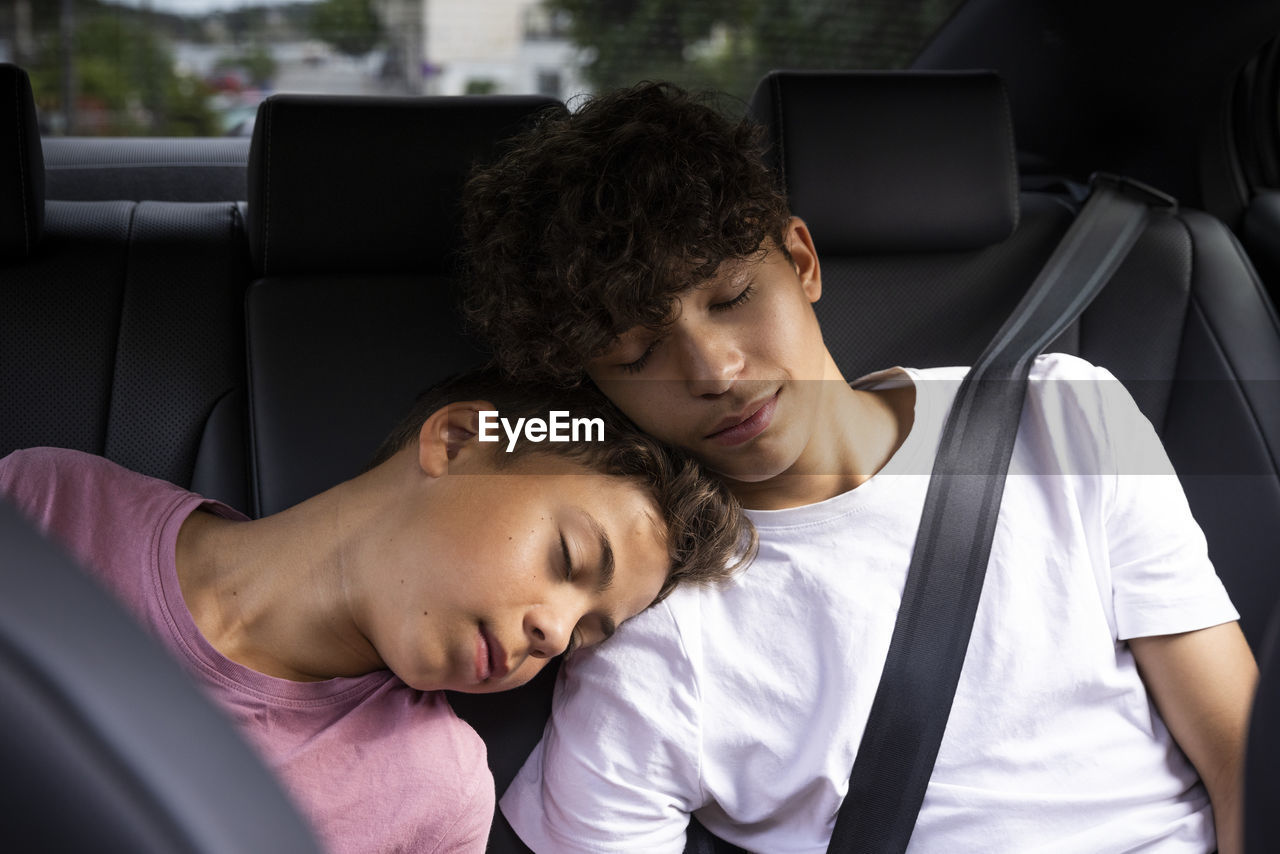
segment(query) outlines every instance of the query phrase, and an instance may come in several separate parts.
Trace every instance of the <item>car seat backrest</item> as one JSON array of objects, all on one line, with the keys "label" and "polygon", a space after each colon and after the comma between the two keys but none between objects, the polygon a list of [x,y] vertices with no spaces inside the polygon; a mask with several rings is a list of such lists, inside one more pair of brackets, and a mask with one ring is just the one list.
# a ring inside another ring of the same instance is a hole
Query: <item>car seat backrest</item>
[{"label": "car seat backrest", "polygon": [[[778,72],[763,79],[752,101],[752,113],[769,129],[769,155],[795,212],[808,223],[820,257],[824,288],[816,308],[833,356],[849,379],[892,363],[919,367],[967,363],[974,358],[1021,295],[1000,279],[1030,280],[1071,220],[1070,208],[1056,199],[1019,199],[1008,107],[998,79],[990,73],[930,74],[899,72]],[[935,328],[943,316],[951,320],[944,328]]]},{"label": "car seat backrest", "polygon": [[[5,120],[18,115],[21,126],[0,125],[6,145],[22,137],[20,168],[3,176],[5,254],[0,299],[0,339],[5,345],[0,364],[0,454],[35,445],[61,446],[100,454],[133,469],[245,507],[243,293],[249,279],[245,238],[234,203],[191,204],[129,201],[51,202],[32,196],[43,168],[38,137],[31,137],[34,102],[26,75],[9,65],[0,71]],[[25,231],[22,240],[15,236],[20,198]]]},{"label": "car seat backrest", "polygon": [[[1004,89],[990,72],[776,72],[761,81],[751,111],[768,129],[771,151],[795,213],[810,220],[823,271],[823,296],[816,306],[831,353],[849,379],[892,364],[925,367],[971,363],[1028,287],[1072,220],[1074,197],[1040,192],[1013,193],[1014,145]],[[1256,645],[1272,605],[1280,598],[1280,575],[1271,556],[1280,552],[1280,419],[1280,326],[1244,253],[1222,223],[1199,211],[1157,212],[1104,292],[1049,350],[1077,354],[1112,371],[1126,386],[1162,438],[1210,544],[1210,553],[1240,612],[1245,633]]]},{"label": "car seat backrest", "polygon": [[255,512],[262,515],[279,511],[358,473],[418,393],[446,376],[481,361],[481,351],[463,335],[454,304],[454,255],[460,223],[458,199],[469,166],[537,112],[558,102],[538,97],[370,98],[277,95],[261,104],[250,156],[248,221],[257,279],[248,298],[248,321]]},{"label": "car seat backrest", "polygon": [[[491,155],[499,141],[559,102],[547,98],[494,96],[387,99],[276,95],[261,105],[251,152],[248,217],[257,276],[247,300],[255,512],[274,513],[359,473],[418,393],[447,376],[483,361],[483,352],[463,334],[455,303],[455,252],[460,221],[459,199],[463,181],[473,162]],[[485,739],[498,791],[502,792],[540,736],[549,708],[554,667],[524,688],[498,697],[454,695],[454,707]],[[499,817],[490,851],[517,850]]]}]

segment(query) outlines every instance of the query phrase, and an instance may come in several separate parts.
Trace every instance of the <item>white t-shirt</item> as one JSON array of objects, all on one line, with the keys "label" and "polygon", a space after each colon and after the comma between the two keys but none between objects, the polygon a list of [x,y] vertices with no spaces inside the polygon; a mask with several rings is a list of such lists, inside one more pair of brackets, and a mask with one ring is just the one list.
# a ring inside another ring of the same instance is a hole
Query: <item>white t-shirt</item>
[{"label": "white t-shirt", "polygon": [[[916,387],[915,421],[907,439],[882,471],[856,489],[814,505],[750,514],[760,533],[759,557],[730,582],[713,588],[686,588],[621,627],[612,641],[565,662],[545,735],[500,803],[512,826],[536,852],[681,852],[691,811],[714,833],[753,852],[825,852],[888,649],[941,428],[964,369],[884,372],[859,381],[860,388],[912,381]],[[909,850],[913,852],[1207,852],[1216,847],[1207,794],[1148,699],[1125,639],[1205,628],[1239,618],[1207,558],[1205,542],[1152,428],[1111,374],[1073,357],[1054,355],[1037,359],[1006,486],[988,570],[957,695]]]}]

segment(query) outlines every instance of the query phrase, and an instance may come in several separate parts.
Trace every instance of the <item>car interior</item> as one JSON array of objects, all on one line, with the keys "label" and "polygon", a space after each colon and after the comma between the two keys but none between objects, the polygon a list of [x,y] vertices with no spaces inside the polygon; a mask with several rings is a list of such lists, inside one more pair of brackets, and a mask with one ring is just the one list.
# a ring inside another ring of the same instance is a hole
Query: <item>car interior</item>
[{"label": "car interior", "polygon": [[[769,155],[794,211],[808,222],[821,257],[825,288],[816,306],[830,350],[848,378],[892,365],[970,365],[1018,301],[1073,220],[1095,171],[1125,175],[1178,200],[1157,210],[1105,291],[1051,347],[1106,367],[1124,383],[1165,444],[1262,671],[1250,737],[1246,793],[1247,851],[1274,851],[1280,839],[1280,736],[1280,564],[1280,6],[1251,0],[1180,4],[975,0],[961,4],[907,70],[776,70],[760,80],[747,109],[766,129]],[[23,68],[0,63],[0,456],[33,445],[81,449],[229,504],[253,517],[274,513],[359,472],[392,424],[425,386],[485,358],[460,321],[456,301],[460,190],[469,170],[557,100],[540,95],[376,96],[275,95],[261,104],[252,139],[41,137],[32,89]],[[66,559],[1,507],[0,626],[5,818],[14,838],[50,840],[44,851],[314,851],[305,827],[241,742],[105,596],[79,580]],[[550,708],[555,665],[512,695],[451,695],[454,709],[483,736],[500,795],[537,741]],[[497,814],[489,851],[527,851]],[[141,691],[160,699],[161,716],[128,699]]]}]

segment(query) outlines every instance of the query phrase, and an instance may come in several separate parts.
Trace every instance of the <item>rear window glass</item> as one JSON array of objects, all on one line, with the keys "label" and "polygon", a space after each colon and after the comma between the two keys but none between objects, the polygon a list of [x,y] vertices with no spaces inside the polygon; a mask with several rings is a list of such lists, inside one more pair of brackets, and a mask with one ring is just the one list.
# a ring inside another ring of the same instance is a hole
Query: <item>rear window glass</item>
[{"label": "rear window glass", "polygon": [[386,95],[536,93],[562,98],[646,80],[670,80],[691,88],[714,88],[745,101],[760,76],[772,68],[895,68],[907,65],[960,0],[470,0],[0,0],[0,61],[16,62],[31,74],[44,134],[88,136],[216,136],[249,134],[258,102],[274,92]]}]

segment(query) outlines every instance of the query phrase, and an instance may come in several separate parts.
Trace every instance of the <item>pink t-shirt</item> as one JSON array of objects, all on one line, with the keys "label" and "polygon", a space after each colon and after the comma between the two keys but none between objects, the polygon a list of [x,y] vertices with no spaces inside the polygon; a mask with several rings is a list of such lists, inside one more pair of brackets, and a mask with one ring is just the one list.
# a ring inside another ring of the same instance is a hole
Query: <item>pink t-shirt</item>
[{"label": "pink t-shirt", "polygon": [[65,545],[184,663],[210,698],[236,721],[246,738],[277,773],[330,852],[482,852],[485,848],[494,806],[494,788],[482,739],[453,713],[443,693],[414,691],[388,671],[318,682],[295,682],[260,674],[222,656],[199,632],[182,598],[175,567],[175,547],[179,528],[191,512],[200,507],[231,519],[245,519],[238,512],[167,483],[130,472],[102,458],[67,450],[43,448],[16,452],[0,461],[0,491],[42,530]]}]

